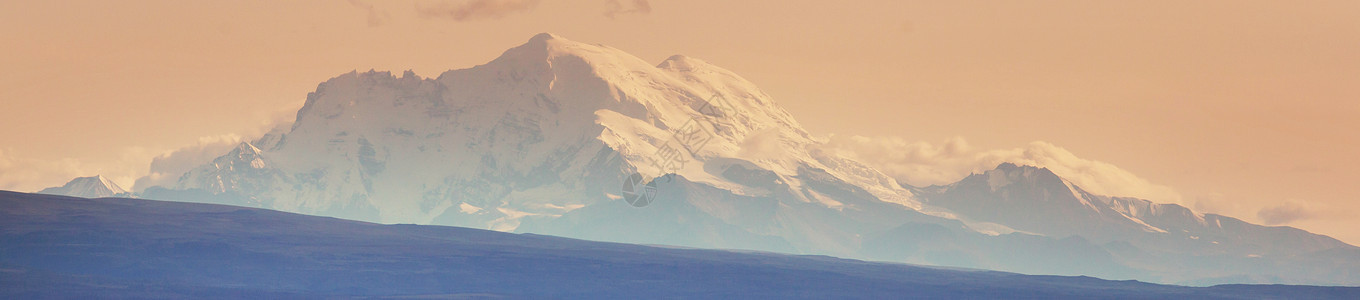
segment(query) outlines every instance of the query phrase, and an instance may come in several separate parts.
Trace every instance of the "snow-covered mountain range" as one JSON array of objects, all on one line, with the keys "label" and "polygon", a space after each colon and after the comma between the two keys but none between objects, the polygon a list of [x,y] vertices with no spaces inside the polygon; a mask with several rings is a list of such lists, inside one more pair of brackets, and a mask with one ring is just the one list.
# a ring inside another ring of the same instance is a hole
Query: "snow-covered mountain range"
[{"label": "snow-covered mountain range", "polygon": [[[738,75],[698,59],[676,55],[654,65],[612,47],[581,43],[544,33],[484,65],[446,72],[435,78],[380,72],[348,73],[322,83],[307,98],[291,127],[277,129],[185,174],[172,186],[152,187],[141,194],[146,198],[223,203],[377,222],[452,225],[620,242],[779,251],[1052,274],[1076,274],[1177,283],[1256,282],[1360,285],[1360,250],[1337,240],[1287,227],[1266,227],[1146,200],[1093,195],[1044,169],[1006,164],[947,186],[919,188],[902,185],[870,166],[830,153],[767,94]],[[654,194],[640,195],[630,180],[636,174],[651,181]]]},{"label": "snow-covered mountain range", "polygon": [[1252,224],[1227,216],[1197,213],[1178,204],[1159,204],[1143,199],[1095,195],[1046,169],[1005,163],[990,171],[969,176],[956,183],[919,189],[918,194],[929,205],[944,208],[972,221],[1003,224],[1022,233],[1050,237],[1079,237],[1082,244],[1100,247],[1094,255],[1107,256],[1120,265],[1151,271],[1164,281],[1194,284],[1209,284],[1239,282],[1311,282],[1354,285],[1354,270],[1360,270],[1360,250],[1333,238],[1290,227],[1271,227]]}]

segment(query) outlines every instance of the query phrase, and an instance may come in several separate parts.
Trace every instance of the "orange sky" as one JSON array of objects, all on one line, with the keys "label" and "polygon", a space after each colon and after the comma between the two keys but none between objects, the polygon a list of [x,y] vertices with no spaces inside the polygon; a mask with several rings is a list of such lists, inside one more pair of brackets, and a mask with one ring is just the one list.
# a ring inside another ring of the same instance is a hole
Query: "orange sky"
[{"label": "orange sky", "polygon": [[[1023,149],[1040,140],[1087,160],[1113,165],[1181,198],[1165,200],[1262,223],[1262,209],[1287,216],[1276,221],[1360,243],[1360,71],[1360,1],[853,1],[646,1],[645,9],[636,1],[477,0],[479,9],[458,10],[470,1],[0,1],[0,112],[0,188],[29,191],[60,184],[72,177],[105,174],[127,187],[146,172],[150,158],[176,149],[257,135],[267,124],[288,118],[319,82],[351,70],[412,70],[424,76],[484,63],[539,32],[553,32],[573,40],[610,45],[656,63],[675,53],[700,58],[734,71],[766,89],[815,135],[870,136],[869,142],[898,141],[931,150],[952,139],[970,144],[962,155]],[[933,183],[923,177],[910,177],[908,182]]]}]

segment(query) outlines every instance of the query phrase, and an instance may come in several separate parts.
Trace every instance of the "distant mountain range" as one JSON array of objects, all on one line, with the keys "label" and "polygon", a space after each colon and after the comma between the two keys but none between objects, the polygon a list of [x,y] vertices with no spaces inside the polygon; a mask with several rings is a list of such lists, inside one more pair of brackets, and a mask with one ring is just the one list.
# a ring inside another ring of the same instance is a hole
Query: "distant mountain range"
[{"label": "distant mountain range", "polygon": [[125,190],[110,180],[100,175],[86,177],[79,177],[72,180],[60,187],[52,187],[41,190],[37,193],[45,194],[60,195],[77,197],[92,198],[123,196],[128,196],[132,195],[129,191]]},{"label": "distant mountain range", "polygon": [[662,298],[815,299],[965,299],[988,298],[1025,299],[1354,299],[1360,296],[1360,288],[1269,285],[1229,285],[1197,288],[1078,277],[1037,276],[978,270],[951,269],[859,261],[819,256],[798,256],[760,252],[690,249],[596,242],[530,234],[514,234],[466,228],[411,225],[384,225],[231,206],[116,198],[87,199],[0,191],[0,299],[78,298],[309,299],[361,298],[442,299],[639,299]]},{"label": "distant mountain range", "polygon": [[[1110,260],[1117,264],[1160,276],[1160,281],[1190,284],[1207,284],[1241,282],[1280,283],[1311,283],[1357,285],[1354,270],[1360,270],[1360,249],[1330,237],[1283,226],[1271,227],[1252,224],[1227,216],[1197,213],[1178,204],[1160,204],[1141,199],[1095,195],[1043,168],[1002,164],[993,170],[969,176],[954,184],[917,189],[917,194],[930,205],[944,208],[970,221],[1001,224],[1016,230],[1018,234],[1052,237],[1073,237],[1070,243],[1080,245],[1071,248],[1090,250],[1079,255],[1092,255],[1092,260]],[[912,261],[900,258],[892,260]]]},{"label": "distant mountain range", "polygon": [[676,55],[654,65],[612,47],[575,42],[550,34],[540,34],[484,65],[446,72],[434,78],[384,72],[349,73],[327,80],[308,96],[291,127],[276,129],[184,174],[175,184],[141,191],[143,198],[239,205],[373,222],[449,225],[617,242],[823,255],[1042,274],[1083,275],[1181,284],[1260,283],[1360,285],[1360,248],[1295,228],[1258,226],[1225,216],[1198,213],[1178,205],[1092,194],[1045,169],[1007,164],[947,186],[906,187],[872,167],[830,152],[767,94],[735,73],[694,58]]}]

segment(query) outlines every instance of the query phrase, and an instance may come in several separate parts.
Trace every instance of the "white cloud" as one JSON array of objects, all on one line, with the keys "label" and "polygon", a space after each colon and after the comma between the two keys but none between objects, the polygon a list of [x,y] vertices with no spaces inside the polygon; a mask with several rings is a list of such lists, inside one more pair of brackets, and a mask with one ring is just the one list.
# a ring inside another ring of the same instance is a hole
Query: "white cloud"
[{"label": "white cloud", "polygon": [[763,130],[751,133],[741,142],[738,156],[745,158],[754,160],[767,159],[778,159],[781,155],[785,153],[780,142],[780,132],[776,127],[771,127]]},{"label": "white cloud", "polygon": [[970,174],[989,170],[1004,162],[1043,167],[1093,193],[1106,195],[1136,197],[1164,203],[1182,203],[1182,196],[1172,188],[1152,183],[1112,164],[1078,157],[1066,149],[1041,141],[1031,142],[1023,147],[1006,149],[975,149],[960,137],[951,138],[937,145],[927,142],[911,142],[898,137],[887,137],[873,138],[861,136],[844,136],[832,135],[825,144],[826,150],[850,157],[877,168],[901,182],[917,186],[924,186],[956,182]]},{"label": "white cloud", "polygon": [[1334,210],[1329,209],[1322,204],[1314,202],[1307,202],[1294,199],[1289,199],[1274,206],[1265,207],[1258,210],[1256,216],[1266,225],[1278,225],[1292,223],[1297,221],[1327,217],[1331,215],[1329,212],[1334,212]]},{"label": "white cloud", "polygon": [[1254,210],[1249,204],[1242,201],[1236,201],[1239,199],[1231,199],[1222,193],[1216,192],[1212,192],[1207,194],[1196,196],[1193,202],[1193,210],[1204,213],[1211,213],[1230,216],[1250,216]]},{"label": "white cloud", "polygon": [[255,139],[274,129],[286,129],[294,120],[298,106],[290,104],[278,108],[273,111],[256,113],[256,117],[260,120],[257,127],[247,132],[244,136],[236,134],[229,134],[199,137],[197,143],[169,151],[165,151],[148,159],[150,167],[146,169],[147,163],[142,164],[143,171],[131,186],[124,186],[135,192],[140,192],[152,186],[165,186],[174,184],[181,175],[196,167],[210,162],[214,159],[228,152],[240,142]]},{"label": "white cloud", "polygon": [[143,177],[136,179],[135,184],[131,186],[131,190],[139,192],[153,186],[165,186],[175,183],[179,176],[192,169],[226,153],[243,140],[240,136],[230,134],[217,136],[201,137],[197,144],[188,146],[175,150],[162,153],[151,160],[149,170]]}]

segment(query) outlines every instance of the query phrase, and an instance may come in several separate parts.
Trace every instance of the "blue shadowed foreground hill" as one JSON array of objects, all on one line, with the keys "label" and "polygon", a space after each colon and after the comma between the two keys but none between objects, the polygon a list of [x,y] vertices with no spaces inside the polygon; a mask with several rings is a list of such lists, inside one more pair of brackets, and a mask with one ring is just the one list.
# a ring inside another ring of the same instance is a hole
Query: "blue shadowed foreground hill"
[{"label": "blue shadowed foreground hill", "polygon": [[683,249],[601,242],[443,226],[384,225],[231,206],[114,198],[90,199],[0,191],[0,298],[123,298],[396,297],[419,296],[462,298],[654,298],[659,295],[689,298],[1085,298],[1195,298],[1199,299],[1324,298],[1360,299],[1360,288],[1265,285],[1186,287],[1080,277],[1034,276],[1000,272],[947,269],[810,256],[715,250]]}]

